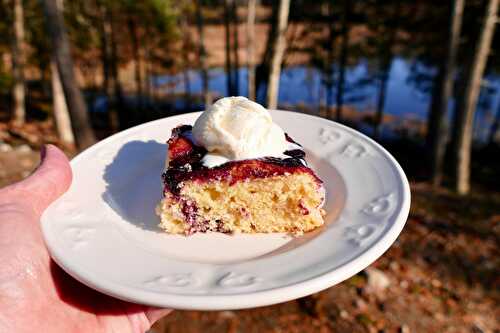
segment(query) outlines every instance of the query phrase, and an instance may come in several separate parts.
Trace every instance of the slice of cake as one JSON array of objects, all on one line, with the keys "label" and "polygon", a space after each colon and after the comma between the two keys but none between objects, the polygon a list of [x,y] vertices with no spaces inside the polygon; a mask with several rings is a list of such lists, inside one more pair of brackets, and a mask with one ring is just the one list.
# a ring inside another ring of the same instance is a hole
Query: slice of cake
[{"label": "slice of cake", "polygon": [[188,234],[210,231],[229,233],[233,232],[256,233],[283,232],[297,234],[309,231],[323,224],[322,207],[325,196],[322,182],[307,165],[303,148],[273,123],[269,113],[265,108],[243,97],[230,97],[219,100],[201,115],[194,126],[183,125],[174,129],[168,143],[168,153],[165,170],[162,176],[164,185],[164,197],[156,209],[161,220],[160,227],[170,233]]}]

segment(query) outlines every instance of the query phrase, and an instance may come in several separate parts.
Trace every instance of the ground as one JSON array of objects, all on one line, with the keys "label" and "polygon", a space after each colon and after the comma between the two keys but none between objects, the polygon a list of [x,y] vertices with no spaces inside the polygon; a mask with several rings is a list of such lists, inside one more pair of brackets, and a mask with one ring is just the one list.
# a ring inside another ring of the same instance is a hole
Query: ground
[{"label": "ground", "polygon": [[[282,304],[249,310],[212,312],[176,311],[162,320],[153,328],[154,332],[332,332],[500,332],[500,193],[483,190],[462,198],[445,189],[431,190],[427,184],[413,182],[412,187],[412,205],[409,219],[401,235],[388,252],[367,269],[343,283],[311,296]],[[0,143],[0,187],[25,177],[35,168],[39,160],[36,143],[8,145]]]},{"label": "ground", "polygon": [[251,310],[210,312],[177,311],[157,325],[157,332],[411,332],[500,332],[499,282],[500,196],[490,194],[475,194],[464,200],[445,190],[434,192],[425,184],[412,184],[413,199],[410,217],[402,233],[391,249],[365,271],[338,285],[317,294],[295,301]]}]

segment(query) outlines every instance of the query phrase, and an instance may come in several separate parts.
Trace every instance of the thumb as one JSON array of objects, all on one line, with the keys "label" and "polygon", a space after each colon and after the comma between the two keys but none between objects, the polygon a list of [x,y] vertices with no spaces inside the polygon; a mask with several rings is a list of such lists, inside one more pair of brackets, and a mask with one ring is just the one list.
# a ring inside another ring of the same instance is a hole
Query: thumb
[{"label": "thumb", "polygon": [[24,180],[7,188],[11,200],[15,201],[19,200],[29,205],[34,211],[39,216],[47,207],[67,190],[71,184],[72,176],[71,168],[67,158],[63,152],[53,145],[47,145],[42,148],[41,155],[41,163],[34,173]]},{"label": "thumb", "polygon": [[145,313],[149,321],[151,326],[157,321],[168,314],[173,311],[170,309],[164,309],[151,307],[145,311]]}]

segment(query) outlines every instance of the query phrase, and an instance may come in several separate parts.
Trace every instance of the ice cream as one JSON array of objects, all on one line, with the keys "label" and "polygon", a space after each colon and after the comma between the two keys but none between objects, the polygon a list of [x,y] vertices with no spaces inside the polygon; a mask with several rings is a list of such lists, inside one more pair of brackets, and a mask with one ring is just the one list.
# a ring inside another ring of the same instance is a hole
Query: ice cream
[{"label": "ice cream", "polygon": [[284,131],[278,125],[273,122],[269,111],[259,104],[242,97],[229,97],[220,99],[201,114],[194,124],[192,133],[195,141],[198,145],[202,146],[209,152],[201,162],[210,168],[233,160],[240,160],[267,157],[282,157],[284,152],[293,148],[286,139]]}]

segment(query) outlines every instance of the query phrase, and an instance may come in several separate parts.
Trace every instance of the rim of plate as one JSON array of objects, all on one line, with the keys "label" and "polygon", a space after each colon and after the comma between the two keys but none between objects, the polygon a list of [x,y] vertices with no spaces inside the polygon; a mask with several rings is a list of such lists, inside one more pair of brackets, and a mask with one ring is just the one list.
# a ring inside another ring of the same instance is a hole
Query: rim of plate
[{"label": "rim of plate", "polygon": [[[45,223],[42,223],[42,232],[47,247],[52,258],[61,268],[78,281],[98,291],[122,300],[154,306],[190,310],[232,310],[258,307],[285,302],[312,294],[333,286],[347,279],[366,268],[386,252],[398,237],[404,226],[409,214],[411,199],[410,186],[404,171],[392,155],[378,143],[364,134],[346,126],[330,120],[316,116],[292,111],[278,110],[270,110],[273,112],[288,113],[326,123],[333,123],[353,135],[367,141],[375,146],[384,157],[392,164],[399,177],[402,192],[401,207],[399,211],[389,224],[387,231],[378,237],[374,243],[349,261],[325,273],[294,283],[259,291],[242,292],[237,294],[226,295],[216,294],[188,295],[155,292],[124,285],[104,278],[96,280],[92,272],[82,271],[70,261],[64,260],[64,249],[51,246],[55,243],[52,239],[51,233],[46,230]],[[154,120],[122,131],[102,140],[81,152],[69,162],[73,166],[88,154],[120,136],[125,136],[129,133],[143,127],[148,127],[167,118],[172,119],[193,116],[201,112],[193,112]]]}]

